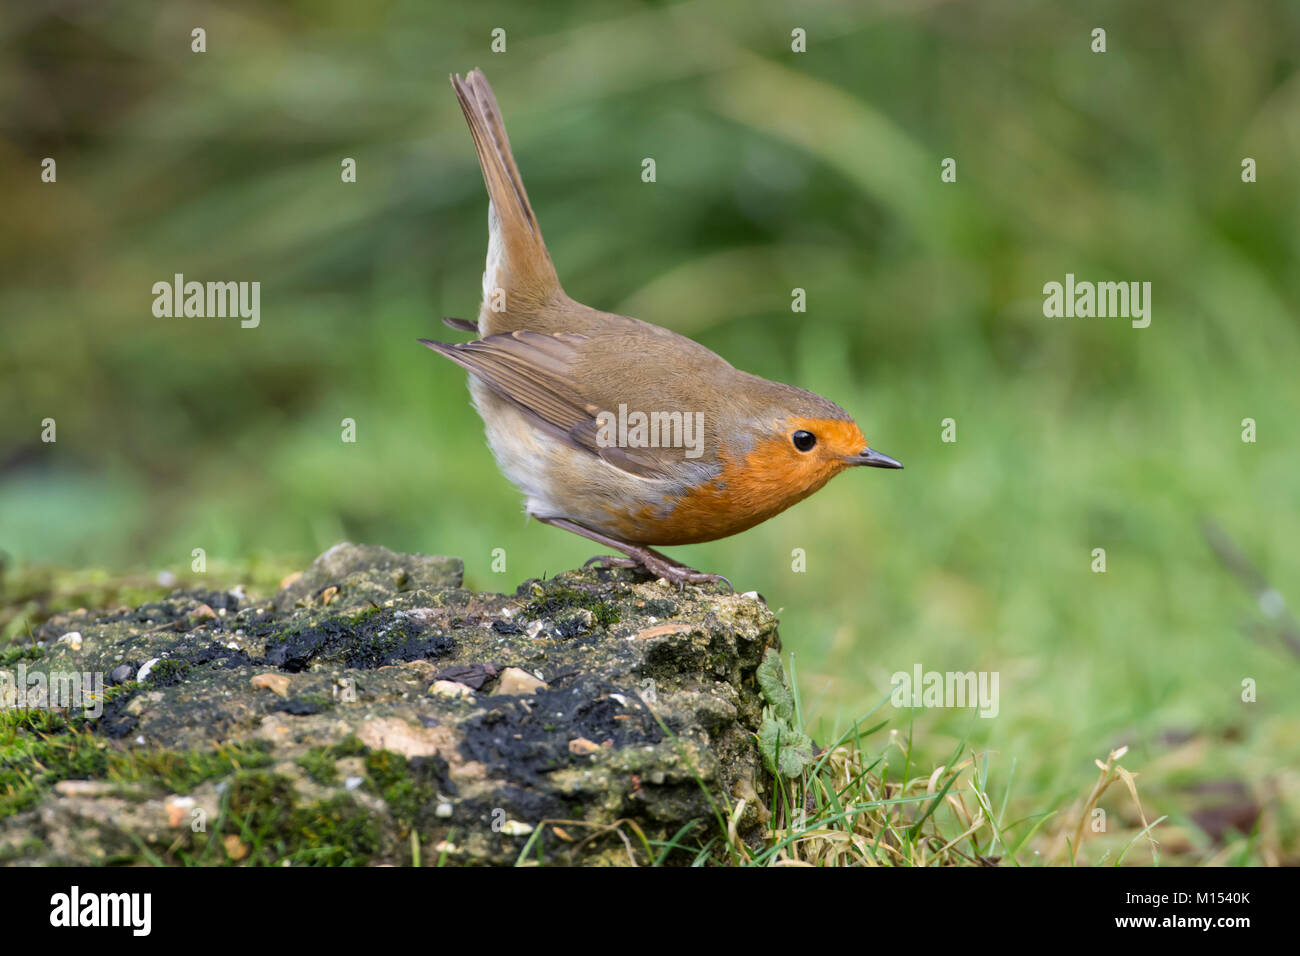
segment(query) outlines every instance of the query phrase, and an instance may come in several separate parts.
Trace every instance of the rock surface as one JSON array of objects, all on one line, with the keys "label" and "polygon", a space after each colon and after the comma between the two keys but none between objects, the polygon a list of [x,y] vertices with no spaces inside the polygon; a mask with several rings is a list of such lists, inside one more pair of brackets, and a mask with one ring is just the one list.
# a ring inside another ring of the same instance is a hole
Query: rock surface
[{"label": "rock surface", "polygon": [[[37,672],[98,675],[107,686],[94,707],[0,711],[0,860],[10,863],[469,864],[649,862],[663,851],[667,862],[690,863],[740,795],[750,798],[736,829],[742,839],[758,839],[762,827],[754,795],[765,786],[755,741],[764,705],[755,675],[766,649],[779,646],[775,617],[760,599],[715,588],[679,590],[626,572],[590,569],[525,583],[511,596],[464,591],[458,559],[397,554],[378,547],[341,544],[264,601],[233,592],[180,591],[141,607],[60,615],[39,627],[35,645],[6,655],[0,699]],[[662,850],[684,828],[680,850]]]}]

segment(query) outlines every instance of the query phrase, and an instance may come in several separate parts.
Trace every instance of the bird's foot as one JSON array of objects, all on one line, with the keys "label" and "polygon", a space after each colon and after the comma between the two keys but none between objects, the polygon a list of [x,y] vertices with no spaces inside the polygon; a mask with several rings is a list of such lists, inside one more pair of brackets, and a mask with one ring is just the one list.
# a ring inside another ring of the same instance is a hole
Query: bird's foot
[{"label": "bird's foot", "polygon": [[721,575],[710,573],[700,572],[683,565],[673,562],[660,567],[646,566],[651,573],[679,586],[683,590],[687,584],[724,584],[728,590],[734,592],[735,588],[727,578]]},{"label": "bird's foot", "polygon": [[734,592],[734,586],[724,576],[696,571],[650,548],[623,541],[590,529],[564,518],[552,517],[538,517],[545,523],[573,532],[605,546],[616,548],[624,553],[626,557],[607,555],[595,556],[584,563],[584,568],[598,562],[605,568],[641,569],[657,578],[662,578],[684,589],[686,584],[725,584],[728,589]]},{"label": "bird's foot", "polygon": [[634,556],[623,557],[608,555],[595,556],[584,563],[584,568],[598,562],[603,569],[618,568],[641,570],[657,578],[661,578],[684,589],[686,584],[725,584],[729,590],[735,591],[734,587],[728,579],[721,575],[699,572],[648,548],[638,548]]}]

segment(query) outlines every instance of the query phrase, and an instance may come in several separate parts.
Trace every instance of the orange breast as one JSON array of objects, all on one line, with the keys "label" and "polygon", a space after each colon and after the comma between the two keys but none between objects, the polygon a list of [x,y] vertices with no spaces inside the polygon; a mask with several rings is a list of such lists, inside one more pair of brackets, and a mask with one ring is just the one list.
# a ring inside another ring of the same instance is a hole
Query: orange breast
[{"label": "orange breast", "polygon": [[630,542],[649,545],[674,545],[709,541],[739,533],[770,518],[818,490],[845,466],[840,462],[796,459],[787,454],[788,439],[782,436],[763,441],[741,460],[721,453],[718,458],[724,467],[718,477],[666,502],[663,507],[651,507],[614,518],[621,536]]}]

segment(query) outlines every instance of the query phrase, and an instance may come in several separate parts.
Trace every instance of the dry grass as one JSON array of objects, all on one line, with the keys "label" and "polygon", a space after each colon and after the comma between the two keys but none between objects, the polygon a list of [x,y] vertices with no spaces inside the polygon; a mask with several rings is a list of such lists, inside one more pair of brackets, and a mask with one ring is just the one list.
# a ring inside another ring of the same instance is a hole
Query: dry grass
[{"label": "dry grass", "polygon": [[[995,789],[990,783],[990,753],[967,753],[963,744],[949,762],[924,773],[911,766],[911,740],[892,730],[883,751],[863,747],[869,732],[846,739],[822,753],[813,769],[799,780],[783,781],[771,799],[769,845],[758,853],[732,841],[732,849],[744,864],[784,866],[990,866],[1137,862],[1128,853],[1144,837],[1151,849],[1151,862],[1159,862],[1153,830],[1164,818],[1148,823],[1138,795],[1136,776],[1119,763],[1127,748],[1118,749],[1097,762],[1099,777],[1088,793],[1066,811],[1044,811],[1009,820],[1011,778]],[[1132,827],[1101,810],[1097,804],[1116,781],[1123,781],[1141,826]]]}]

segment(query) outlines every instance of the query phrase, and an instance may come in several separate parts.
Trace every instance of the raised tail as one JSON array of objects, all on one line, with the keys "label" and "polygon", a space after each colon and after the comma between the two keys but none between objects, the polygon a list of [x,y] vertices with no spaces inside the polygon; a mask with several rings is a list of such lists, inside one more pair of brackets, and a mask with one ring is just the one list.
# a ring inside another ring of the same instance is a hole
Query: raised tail
[{"label": "raised tail", "polygon": [[463,79],[454,75],[450,79],[470,129],[489,196],[489,243],[483,283],[483,296],[478,329],[481,337],[527,327],[527,318],[560,291],[560,285],[509,145],[508,137],[492,89],[481,71],[472,69]]}]

